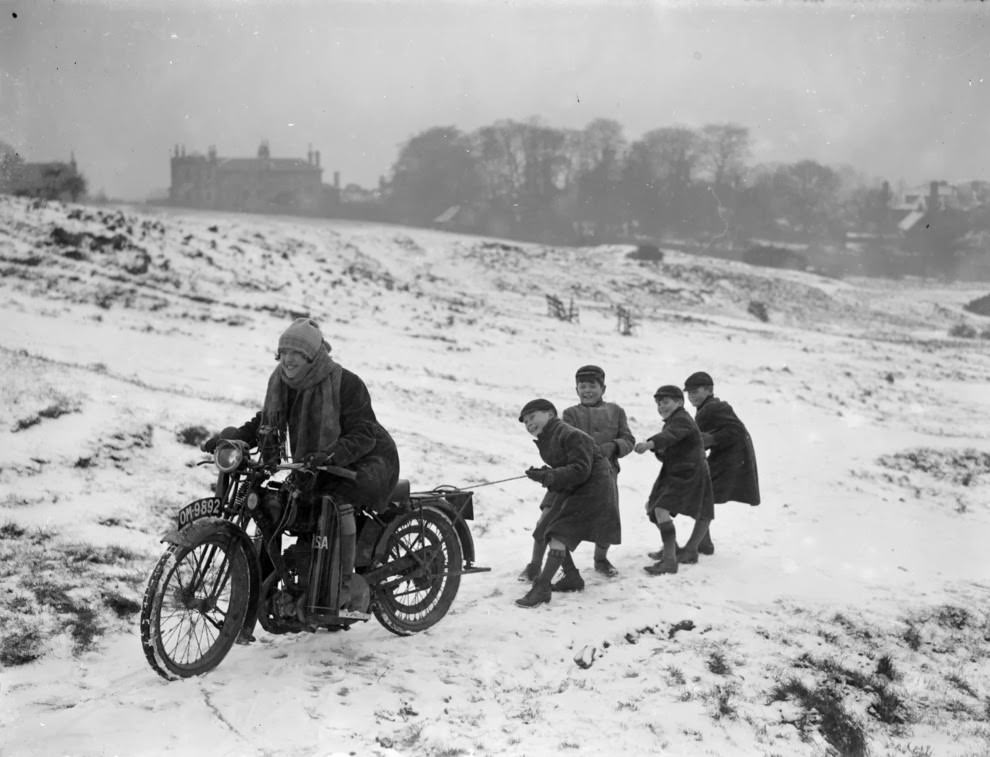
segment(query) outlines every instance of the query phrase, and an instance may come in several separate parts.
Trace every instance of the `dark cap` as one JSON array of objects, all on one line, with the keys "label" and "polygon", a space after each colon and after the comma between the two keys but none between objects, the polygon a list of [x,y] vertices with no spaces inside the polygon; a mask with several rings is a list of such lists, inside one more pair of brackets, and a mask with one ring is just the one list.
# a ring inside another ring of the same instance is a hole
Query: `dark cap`
[{"label": "dark cap", "polygon": [[520,412],[518,421],[522,422],[525,415],[532,412],[539,411],[547,411],[552,412],[556,417],[557,411],[554,405],[547,399],[539,398],[530,401],[526,403]]},{"label": "dark cap", "polygon": [[672,385],[662,385],[655,391],[654,398],[658,400],[663,397],[669,397],[678,400],[683,401],[684,397],[682,390],[676,386]]},{"label": "dark cap", "polygon": [[686,379],[684,385],[684,390],[688,390],[700,387],[713,387],[714,383],[712,378],[707,372],[695,372]]},{"label": "dark cap", "polygon": [[575,375],[575,382],[594,380],[603,385],[605,380],[605,375],[604,371],[601,367],[594,365],[586,365],[579,368]]}]

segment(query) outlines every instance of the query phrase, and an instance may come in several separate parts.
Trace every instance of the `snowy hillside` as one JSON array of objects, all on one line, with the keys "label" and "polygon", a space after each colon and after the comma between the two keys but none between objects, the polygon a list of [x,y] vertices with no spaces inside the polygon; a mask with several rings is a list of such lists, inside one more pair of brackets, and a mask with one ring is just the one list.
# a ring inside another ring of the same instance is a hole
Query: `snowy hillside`
[{"label": "snowy hillside", "polygon": [[[628,247],[555,248],[391,226],[307,219],[36,203],[0,196],[0,398],[0,755],[603,755],[990,755],[990,341],[949,336],[959,322],[990,330],[990,319],[962,311],[986,287],[924,281],[836,280],[668,252],[662,264],[631,260]],[[660,540],[642,509],[658,467],[651,455],[625,457],[619,480],[624,542],[610,553],[621,575],[609,581],[592,572],[590,544],[574,553],[588,588],[531,611],[515,607],[542,489],[526,479],[476,489],[474,532],[480,562],[493,572],[465,576],[450,615],[423,635],[399,639],[372,621],[345,633],[270,637],[234,650],[217,670],[201,678],[165,683],[146,665],[140,646],[136,610],[170,515],[213,483],[187,432],[241,423],[259,407],[280,331],[301,313],[320,321],[338,360],[368,383],[379,419],[394,435],[413,490],[508,479],[540,461],[516,414],[526,400],[545,395],[561,409],[574,402],[573,370],[592,361],[607,371],[607,398],[624,406],[637,439],[658,431],[654,388],[706,369],[753,434],[760,466],[762,506],[718,505],[712,531],[717,553],[664,578],[642,571]],[[549,317],[546,295],[575,304],[578,323]],[[617,329],[619,306],[636,314],[631,336]],[[754,300],[766,307],[766,323],[750,313]]]}]

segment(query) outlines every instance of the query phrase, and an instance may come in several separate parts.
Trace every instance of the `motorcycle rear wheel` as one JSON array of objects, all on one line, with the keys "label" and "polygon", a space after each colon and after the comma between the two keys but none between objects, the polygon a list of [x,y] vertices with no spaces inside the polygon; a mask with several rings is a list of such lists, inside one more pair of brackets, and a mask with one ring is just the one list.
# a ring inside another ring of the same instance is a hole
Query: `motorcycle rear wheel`
[{"label": "motorcycle rear wheel", "polygon": [[446,615],[459,589],[462,552],[459,538],[449,518],[437,510],[424,509],[406,514],[387,542],[386,563],[409,557],[413,558],[415,565],[387,578],[374,587],[373,613],[382,625],[391,632],[401,636],[411,635],[431,627]]},{"label": "motorcycle rear wheel", "polygon": [[193,546],[171,545],[158,561],[149,579],[141,609],[141,631],[142,645],[149,664],[159,675],[170,680],[203,674],[217,666],[231,649],[245,621],[250,599],[250,576],[248,559],[241,545],[222,532],[205,533]]}]

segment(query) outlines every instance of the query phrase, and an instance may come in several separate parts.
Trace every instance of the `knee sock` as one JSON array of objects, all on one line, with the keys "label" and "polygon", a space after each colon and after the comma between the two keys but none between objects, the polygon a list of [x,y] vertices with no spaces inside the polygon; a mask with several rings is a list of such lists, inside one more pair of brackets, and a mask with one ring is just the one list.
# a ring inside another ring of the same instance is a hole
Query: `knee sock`
[{"label": "knee sock", "polygon": [[540,586],[549,587],[554,576],[563,563],[565,558],[568,554],[567,550],[550,549],[547,558],[540,575],[536,580],[535,584]]},{"label": "knee sock", "polygon": [[570,551],[566,551],[563,559],[562,566],[565,573],[566,574],[577,572],[576,566],[574,562]]},{"label": "knee sock", "polygon": [[676,527],[672,521],[660,523],[659,528],[663,545],[664,563],[670,562],[677,563]]},{"label": "knee sock", "polygon": [[531,564],[539,568],[542,564],[545,551],[547,546],[545,542],[534,539],[531,561]]},{"label": "knee sock", "polygon": [[685,550],[693,552],[697,550],[705,537],[707,536],[709,526],[711,519],[697,519],[694,524],[693,530],[685,547]]}]

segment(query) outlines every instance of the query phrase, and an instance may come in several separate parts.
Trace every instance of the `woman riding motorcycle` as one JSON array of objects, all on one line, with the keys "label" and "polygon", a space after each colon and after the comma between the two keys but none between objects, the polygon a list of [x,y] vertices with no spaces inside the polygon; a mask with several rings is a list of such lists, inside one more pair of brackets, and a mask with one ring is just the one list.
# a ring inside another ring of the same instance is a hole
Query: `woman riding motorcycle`
[{"label": "woman riding motorcycle", "polygon": [[[350,579],[354,572],[355,530],[354,507],[381,511],[398,481],[399,461],[396,445],[388,432],[378,423],[367,387],[357,375],[336,363],[330,356],[331,349],[314,320],[299,317],[279,337],[277,356],[278,365],[269,377],[263,409],[239,428],[229,427],[200,446],[205,452],[212,452],[220,438],[238,439],[256,447],[263,432],[276,431],[279,439],[288,439],[290,458],[296,462],[305,460],[348,468],[357,476],[352,480],[320,472],[314,481],[313,492],[317,495],[331,495],[337,503],[341,517],[341,568],[344,596],[340,606],[348,606]],[[284,448],[271,453],[281,458],[284,454]]]}]

